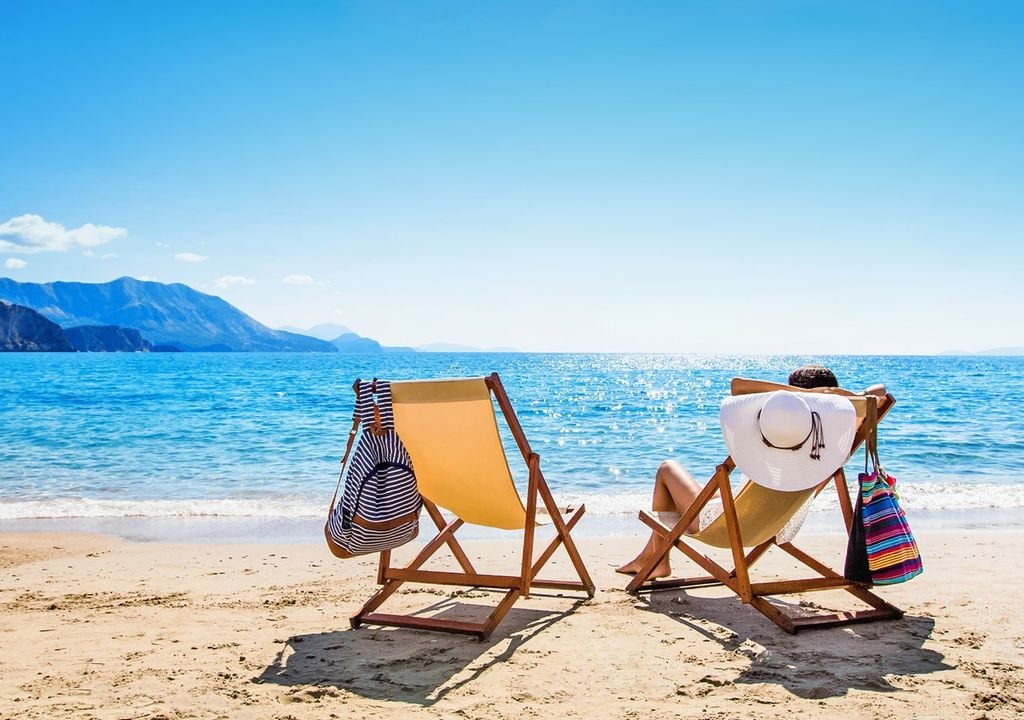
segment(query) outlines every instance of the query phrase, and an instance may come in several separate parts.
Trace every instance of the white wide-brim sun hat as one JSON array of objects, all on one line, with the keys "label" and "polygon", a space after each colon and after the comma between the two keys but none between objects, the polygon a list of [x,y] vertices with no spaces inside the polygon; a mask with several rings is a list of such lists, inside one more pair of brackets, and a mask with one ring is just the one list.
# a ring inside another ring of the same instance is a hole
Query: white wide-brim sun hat
[{"label": "white wide-brim sun hat", "polygon": [[784,491],[798,491],[813,487],[834,474],[849,458],[856,429],[856,413],[852,403],[842,396],[826,394],[779,391],[727,397],[722,403],[720,414],[722,432],[731,457],[739,469],[754,482],[768,488]]}]

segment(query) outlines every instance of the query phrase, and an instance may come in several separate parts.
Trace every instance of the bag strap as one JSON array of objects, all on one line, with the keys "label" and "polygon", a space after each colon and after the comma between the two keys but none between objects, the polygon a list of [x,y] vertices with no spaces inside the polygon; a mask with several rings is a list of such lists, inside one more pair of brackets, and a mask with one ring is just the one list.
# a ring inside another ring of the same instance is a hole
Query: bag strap
[{"label": "bag strap", "polygon": [[358,428],[360,421],[358,410],[360,395],[360,381],[357,379],[354,385],[354,390],[356,395],[356,399],[353,411],[353,421],[351,429],[349,433],[345,452],[340,462],[341,466],[337,485],[329,507],[329,515],[333,511],[343,479],[347,460],[349,457],[354,444],[354,440],[358,433]]},{"label": "bag strap", "polygon": [[373,412],[373,422],[369,429],[375,435],[380,436],[385,433],[383,426],[379,404],[378,390],[377,383],[377,378],[373,378],[370,392]]},{"label": "bag strap", "polygon": [[869,397],[866,406],[865,424],[867,425],[867,430],[864,441],[865,455],[865,467],[864,474],[868,475],[868,464],[870,459],[874,471],[878,471],[879,465],[877,447],[878,415],[877,410],[877,400],[873,397]]}]

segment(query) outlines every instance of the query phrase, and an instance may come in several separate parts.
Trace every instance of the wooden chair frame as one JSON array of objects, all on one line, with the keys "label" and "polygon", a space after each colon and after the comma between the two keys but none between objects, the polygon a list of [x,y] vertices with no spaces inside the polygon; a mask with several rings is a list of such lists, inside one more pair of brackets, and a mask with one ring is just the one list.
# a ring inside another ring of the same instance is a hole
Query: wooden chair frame
[{"label": "wooden chair frame", "polygon": [[[630,594],[668,589],[724,585],[734,592],[743,603],[751,605],[788,633],[793,634],[803,629],[821,628],[903,617],[903,611],[887,602],[862,585],[848,581],[843,576],[789,542],[779,543],[773,538],[745,552],[729,478],[736,465],[730,456],[717,467],[712,478],[672,527],[665,526],[649,513],[641,511],[638,517],[659,537],[654,557],[641,568],[626,588]],[[734,569],[728,570],[684,540],[687,528],[716,493],[721,496]],[[844,590],[872,608],[808,616],[787,614],[769,601],[767,597],[824,590]],[[752,583],[750,572],[753,565],[774,545],[815,572],[818,576],[794,580]],[[709,574],[701,577],[658,579],[648,579],[654,569],[675,547]],[[868,395],[866,416],[855,436],[851,452],[855,452],[896,402],[892,395],[886,395],[879,406],[876,396]],[[815,497],[830,484],[835,485],[848,535],[853,524],[853,512],[844,471],[841,467],[815,489]]]},{"label": "wooden chair frame", "polygon": [[[391,566],[391,551],[381,552],[376,582],[382,586],[349,621],[353,630],[365,624],[411,628],[472,635],[483,641],[490,635],[519,598],[529,597],[532,587],[562,591],[582,591],[592,598],[596,589],[570,534],[586,511],[582,504],[564,519],[556,504],[540,468],[540,456],[532,450],[497,373],[493,373],[484,380],[500,409],[529,470],[526,504],[526,525],[523,538],[521,572],[517,575],[496,575],[478,573],[454,534],[466,523],[458,517],[447,523],[437,506],[424,497],[424,507],[439,531],[404,568]],[[418,616],[374,612],[406,582],[459,586],[504,591],[504,596],[484,622],[467,622]],[[537,576],[560,545],[564,547],[579,577],[579,581],[546,579]],[[534,547],[538,500],[543,503],[557,533],[549,545],[534,559]],[[419,569],[444,545],[448,546],[462,571],[433,571]]]}]

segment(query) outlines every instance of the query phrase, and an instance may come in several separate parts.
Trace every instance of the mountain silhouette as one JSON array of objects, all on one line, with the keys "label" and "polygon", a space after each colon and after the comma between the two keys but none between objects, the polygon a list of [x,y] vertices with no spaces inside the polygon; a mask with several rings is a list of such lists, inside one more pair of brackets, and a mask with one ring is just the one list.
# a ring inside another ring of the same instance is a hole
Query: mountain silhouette
[{"label": "mountain silhouette", "polygon": [[21,283],[9,278],[0,278],[0,299],[31,308],[64,328],[83,325],[114,325],[138,330],[145,339],[156,345],[167,345],[193,351],[282,351],[337,352],[337,348],[329,342],[306,336],[268,328],[219,297],[199,292],[184,284],[168,284],[124,277],[105,283],[60,282],[44,283]]}]

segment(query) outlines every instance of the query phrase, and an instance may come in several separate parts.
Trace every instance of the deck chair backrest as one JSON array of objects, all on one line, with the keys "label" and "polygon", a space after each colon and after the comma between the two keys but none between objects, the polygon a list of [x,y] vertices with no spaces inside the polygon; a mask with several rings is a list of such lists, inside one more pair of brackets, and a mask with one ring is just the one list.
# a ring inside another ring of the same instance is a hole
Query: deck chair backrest
[{"label": "deck chair backrest", "polygon": [[[818,487],[795,492],[784,492],[767,488],[748,481],[734,498],[744,546],[756,546],[775,537],[791,518],[816,492]],[[808,390],[766,381],[737,378],[732,381],[731,389],[733,395],[740,395],[781,390],[804,392]],[[725,516],[720,516],[706,528],[692,537],[714,547],[727,548],[731,545]],[[839,388],[822,388],[811,392],[823,392],[845,396],[852,402],[856,413],[856,423],[859,432],[867,412],[867,401],[865,397]],[[881,400],[880,417],[888,409],[887,398]],[[854,449],[858,442],[858,431],[854,441]]]},{"label": "deck chair backrest", "polygon": [[[853,405],[856,413],[857,430],[851,451],[856,451],[863,439],[863,430],[862,426],[867,413],[868,396],[860,393],[856,393],[840,388],[825,388],[805,389],[787,385],[765,381],[742,378],[734,378],[731,383],[731,394],[738,395],[785,390],[797,392],[811,392],[840,395],[848,398]],[[890,394],[880,397],[876,396],[877,400],[877,419],[879,423],[891,409],[895,403],[895,398]]]},{"label": "deck chair backrest", "polygon": [[435,504],[450,511],[467,523],[503,529],[523,529],[526,524],[526,510],[514,483],[502,443],[490,391],[484,378],[468,379],[392,382],[391,387],[396,431],[410,453],[421,494]]}]

